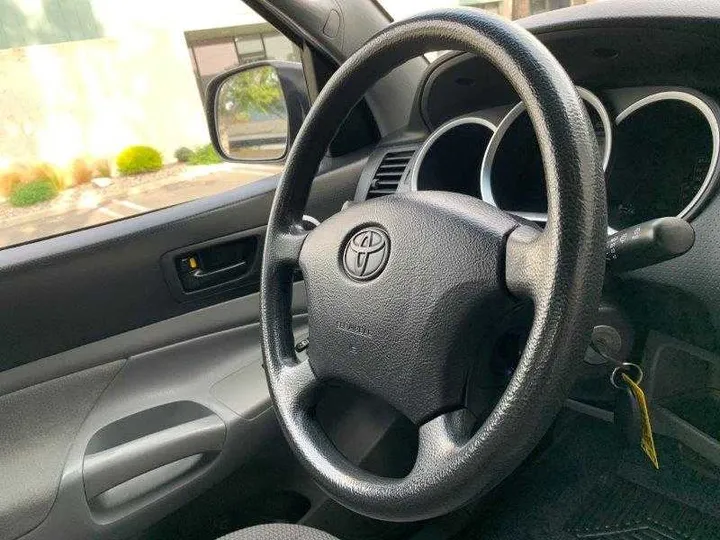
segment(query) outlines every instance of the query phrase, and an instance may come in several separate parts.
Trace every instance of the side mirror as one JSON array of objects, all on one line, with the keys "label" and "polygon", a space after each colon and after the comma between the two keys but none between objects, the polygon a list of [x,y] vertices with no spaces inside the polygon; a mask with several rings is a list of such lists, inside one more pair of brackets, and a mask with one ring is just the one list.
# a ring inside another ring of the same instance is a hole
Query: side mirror
[{"label": "side mirror", "polygon": [[278,162],[284,159],[310,107],[301,63],[274,61],[262,61],[234,68],[215,77],[208,86],[206,114],[213,144],[217,152],[223,159],[233,162]]}]

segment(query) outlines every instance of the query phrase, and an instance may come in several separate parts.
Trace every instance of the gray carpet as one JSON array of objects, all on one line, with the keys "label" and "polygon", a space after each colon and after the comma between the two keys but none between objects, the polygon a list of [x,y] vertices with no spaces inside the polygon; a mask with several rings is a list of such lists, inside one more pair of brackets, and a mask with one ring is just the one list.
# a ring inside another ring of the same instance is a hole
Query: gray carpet
[{"label": "gray carpet", "polygon": [[485,502],[480,504],[473,517],[471,525],[453,538],[461,540],[576,540],[581,538],[634,539],[667,539],[709,540],[720,538],[720,473],[670,439],[658,438],[657,442],[661,469],[656,471],[639,449],[624,448],[619,442],[613,426],[598,420],[566,413],[548,446],[500,488]]}]

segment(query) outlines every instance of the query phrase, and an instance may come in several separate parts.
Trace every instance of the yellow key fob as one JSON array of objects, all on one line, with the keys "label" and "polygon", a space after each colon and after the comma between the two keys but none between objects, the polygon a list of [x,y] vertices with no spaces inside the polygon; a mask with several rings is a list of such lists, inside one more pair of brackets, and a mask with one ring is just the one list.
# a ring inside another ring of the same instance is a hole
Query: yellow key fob
[{"label": "yellow key fob", "polygon": [[638,415],[640,424],[639,427],[640,445],[643,451],[648,457],[656,469],[659,469],[659,463],[653,436],[649,411],[646,398],[644,392],[640,386],[635,383],[626,373],[622,373],[622,379],[627,386],[625,391],[629,393],[638,411],[632,416]]}]

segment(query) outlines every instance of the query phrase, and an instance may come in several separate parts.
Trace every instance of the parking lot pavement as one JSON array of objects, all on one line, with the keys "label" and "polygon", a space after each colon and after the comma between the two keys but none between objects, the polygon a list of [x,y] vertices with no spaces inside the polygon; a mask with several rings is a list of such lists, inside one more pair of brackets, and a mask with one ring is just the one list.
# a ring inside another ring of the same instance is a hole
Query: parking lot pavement
[{"label": "parking lot pavement", "polygon": [[40,216],[35,220],[7,227],[0,226],[0,247],[9,246],[121,219],[142,213],[225,191],[280,172],[281,168],[276,166],[252,166],[239,169],[214,171],[211,167],[205,175],[202,169],[178,176],[177,181],[164,184],[156,189],[144,190],[131,190],[127,193],[105,201],[93,208],[73,209],[61,214],[48,217]]}]

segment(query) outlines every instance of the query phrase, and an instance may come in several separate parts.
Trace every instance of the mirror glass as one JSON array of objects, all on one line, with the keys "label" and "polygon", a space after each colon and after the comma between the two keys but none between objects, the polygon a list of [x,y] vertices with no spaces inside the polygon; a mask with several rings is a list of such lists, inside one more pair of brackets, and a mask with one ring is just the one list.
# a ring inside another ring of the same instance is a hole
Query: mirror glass
[{"label": "mirror glass", "polygon": [[276,69],[270,66],[258,66],[244,70],[229,77],[219,86],[216,102],[216,126],[221,147],[228,157],[241,160],[275,160],[283,157],[286,151],[288,124],[288,116],[283,92]]}]

